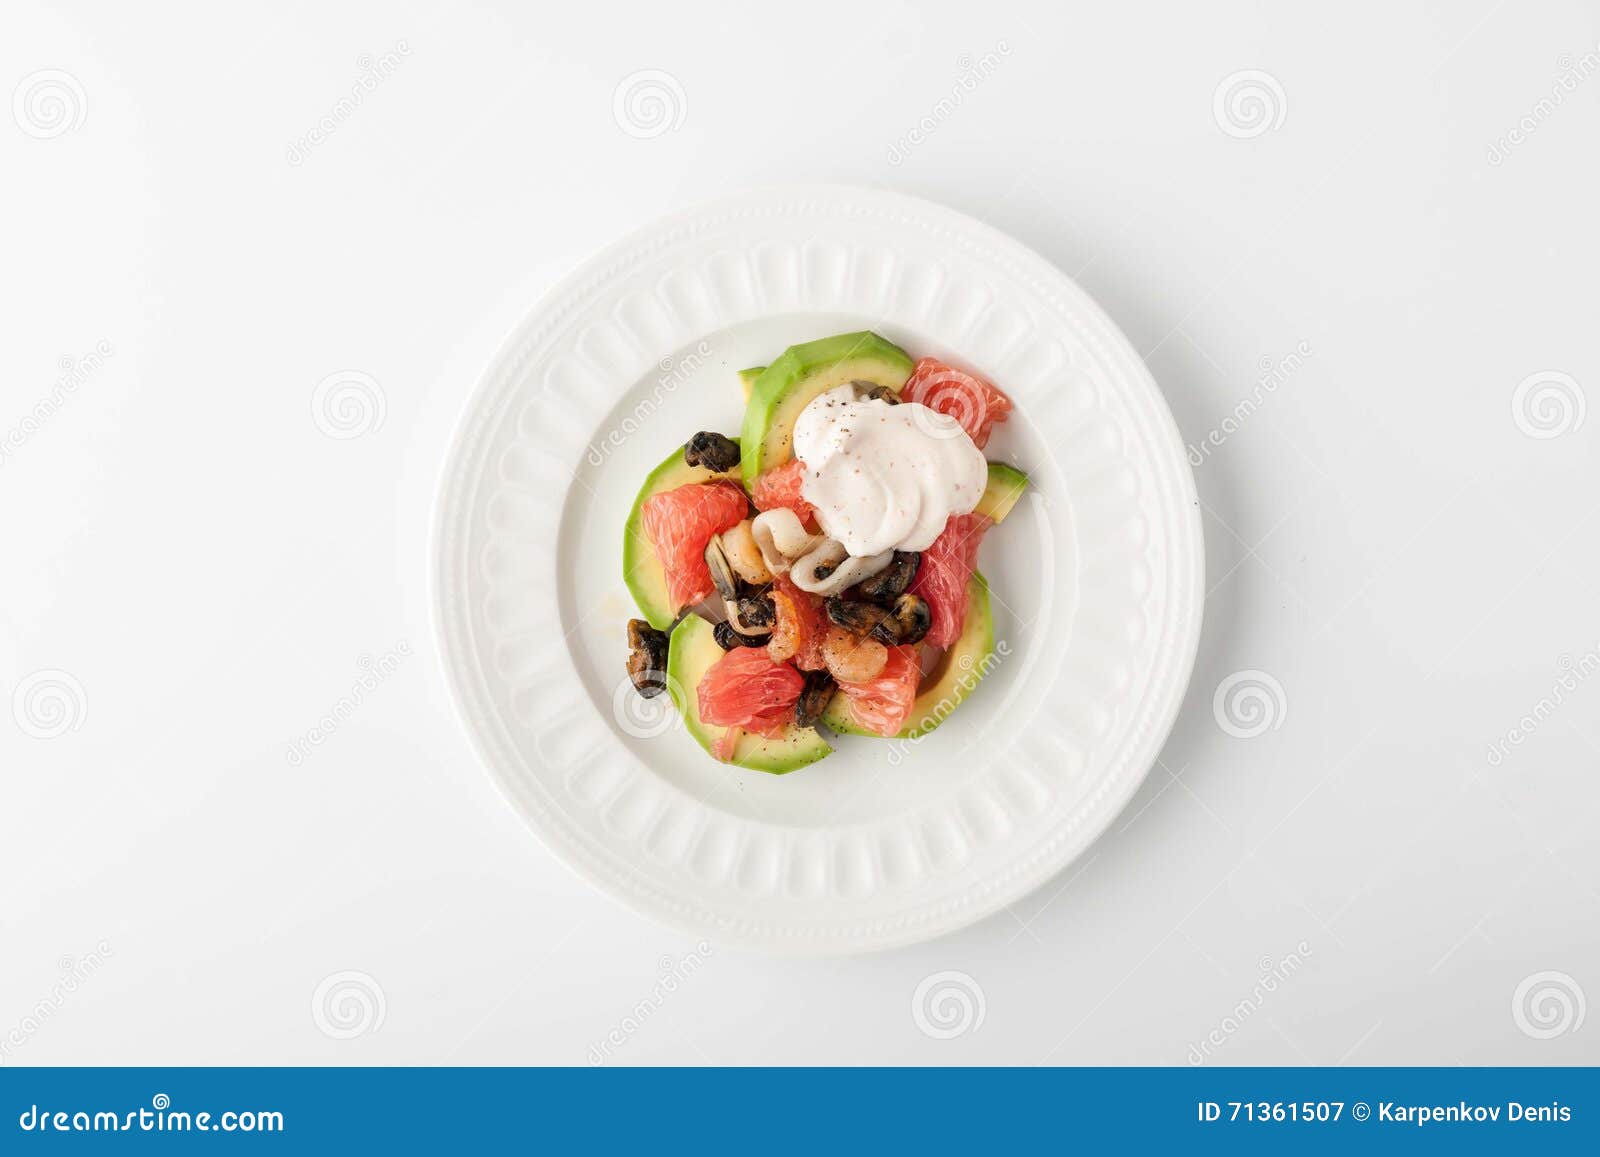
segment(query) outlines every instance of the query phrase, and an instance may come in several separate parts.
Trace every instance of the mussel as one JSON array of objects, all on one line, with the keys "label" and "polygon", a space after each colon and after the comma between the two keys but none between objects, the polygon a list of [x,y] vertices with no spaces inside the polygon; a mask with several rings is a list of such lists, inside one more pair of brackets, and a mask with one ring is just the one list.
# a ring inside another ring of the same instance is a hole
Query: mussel
[{"label": "mussel", "polygon": [[896,550],[890,563],[882,570],[859,583],[853,589],[860,597],[871,601],[886,602],[899,596],[908,590],[920,567],[921,554],[917,552]]},{"label": "mussel", "polygon": [[716,432],[701,431],[694,434],[684,446],[684,457],[686,464],[692,467],[702,467],[717,473],[729,472],[740,464],[740,448],[738,443]]},{"label": "mussel", "polygon": [[827,598],[824,603],[824,610],[829,621],[857,636],[874,636],[884,622],[890,618],[892,612],[887,608],[874,603],[847,599],[838,596]]},{"label": "mussel", "polygon": [[717,594],[726,602],[731,602],[738,597],[738,579],[730,564],[719,537],[714,535],[709,541],[704,552],[704,558]]},{"label": "mussel", "polygon": [[921,641],[931,628],[931,609],[926,601],[917,595],[904,593],[895,600],[891,617],[896,644],[913,644]]},{"label": "mussel", "polygon": [[776,621],[776,610],[774,602],[770,594],[766,591],[742,596],[736,600],[739,620],[752,627],[772,627]]},{"label": "mussel", "polygon": [[828,671],[820,670],[805,673],[803,688],[795,706],[795,723],[801,727],[813,727],[827,708],[836,690],[835,681]]},{"label": "mussel", "polygon": [[725,612],[733,630],[745,636],[762,636],[770,634],[777,615],[770,596],[763,592],[755,594],[743,594],[740,580],[729,561],[720,536],[713,536],[707,545],[704,557],[717,594],[722,600]]},{"label": "mussel", "polygon": [[722,621],[713,625],[713,636],[718,646],[726,652],[739,647],[755,647],[766,646],[769,640],[766,635],[745,635],[735,629],[730,621]]},{"label": "mussel", "polygon": [[909,644],[921,641],[931,627],[931,610],[925,600],[915,594],[901,594],[890,606],[836,597],[826,599],[824,605],[825,612],[832,623],[856,635],[875,639],[887,645]]},{"label": "mussel", "polygon": [[630,651],[626,666],[631,682],[638,693],[646,699],[653,698],[666,688],[666,672],[668,656],[668,634],[657,630],[644,620],[630,619],[627,625],[627,635]]}]

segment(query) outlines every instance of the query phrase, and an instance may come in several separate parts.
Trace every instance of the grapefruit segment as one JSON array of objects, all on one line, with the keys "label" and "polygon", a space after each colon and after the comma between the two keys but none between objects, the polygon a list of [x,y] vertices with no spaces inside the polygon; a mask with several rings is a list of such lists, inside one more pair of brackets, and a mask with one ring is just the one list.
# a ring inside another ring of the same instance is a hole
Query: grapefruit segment
[{"label": "grapefruit segment", "polygon": [[748,509],[743,489],[729,482],[691,483],[652,495],[642,505],[643,528],[664,570],[667,593],[675,613],[708,597],[715,589],[703,554],[712,536],[741,522]]},{"label": "grapefruit segment", "polygon": [[775,663],[761,647],[740,647],[726,653],[706,670],[697,688],[699,719],[707,724],[749,731],[772,739],[781,736],[794,718],[794,704],[803,689],[803,677],[787,663]]},{"label": "grapefruit segment", "polygon": [[939,648],[949,648],[961,635],[968,607],[968,583],[975,569],[979,546],[992,521],[980,513],[951,516],[940,535],[923,554],[921,564],[910,589],[929,604],[932,625],[924,641]]},{"label": "grapefruit segment", "polygon": [[780,507],[791,508],[808,528],[815,528],[815,509],[802,495],[802,482],[806,466],[798,459],[790,459],[787,463],[764,473],[756,479],[751,492],[751,500],[759,510],[765,511]]},{"label": "grapefruit segment", "polygon": [[888,658],[881,672],[875,678],[859,682],[837,681],[838,695],[843,696],[852,722],[871,734],[886,737],[897,735],[904,726],[912,711],[921,677],[921,668],[917,647],[909,645],[901,645],[888,648]]},{"label": "grapefruit segment", "polygon": [[987,380],[954,368],[937,359],[926,357],[918,361],[900,393],[901,400],[920,403],[957,421],[980,449],[986,445],[995,423],[1005,421],[1012,408],[1010,399]]}]

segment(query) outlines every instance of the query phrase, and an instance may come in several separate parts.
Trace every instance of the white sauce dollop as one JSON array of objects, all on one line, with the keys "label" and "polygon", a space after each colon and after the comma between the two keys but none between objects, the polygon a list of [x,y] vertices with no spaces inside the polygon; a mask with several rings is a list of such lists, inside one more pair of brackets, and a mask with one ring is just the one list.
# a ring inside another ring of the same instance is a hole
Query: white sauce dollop
[{"label": "white sauce dollop", "polygon": [[918,403],[857,400],[854,386],[845,385],[819,395],[801,411],[793,431],[793,452],[807,466],[802,478],[802,496],[815,507],[822,531],[845,546],[851,556],[870,556],[892,549],[922,551],[932,544],[951,515],[973,511],[987,484],[987,461],[957,421]]}]

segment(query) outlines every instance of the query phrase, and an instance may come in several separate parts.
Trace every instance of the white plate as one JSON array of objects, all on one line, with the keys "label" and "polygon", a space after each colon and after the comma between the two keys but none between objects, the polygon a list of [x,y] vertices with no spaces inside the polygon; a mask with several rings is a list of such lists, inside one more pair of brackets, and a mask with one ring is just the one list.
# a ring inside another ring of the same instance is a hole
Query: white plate
[{"label": "white plate", "polygon": [[[1174,721],[1192,666],[1202,611],[1203,550],[1193,480],[1175,425],[1146,367],[1117,328],[1067,277],[1012,239],[951,210],[891,193],[832,187],[765,189],[695,209],[650,226],[589,261],[536,308],[500,352],[470,403],[442,481],[435,540],[436,607],[442,652],[467,728],[499,786],[551,848],[586,877],[641,911],[722,942],[793,954],[885,949],[942,934],[1002,908],[1062,869],[1099,834],[1137,789]],[[1017,403],[985,452],[1028,470],[1034,490],[981,548],[1005,655],[956,714],[917,745],[841,736],[831,758],[783,777],[725,767],[707,757],[659,699],[639,701],[625,680],[625,621],[636,613],[620,577],[623,520],[645,473],[699,428],[737,432],[743,407],[735,370],[768,361],[791,343],[862,328],[991,376]]]}]

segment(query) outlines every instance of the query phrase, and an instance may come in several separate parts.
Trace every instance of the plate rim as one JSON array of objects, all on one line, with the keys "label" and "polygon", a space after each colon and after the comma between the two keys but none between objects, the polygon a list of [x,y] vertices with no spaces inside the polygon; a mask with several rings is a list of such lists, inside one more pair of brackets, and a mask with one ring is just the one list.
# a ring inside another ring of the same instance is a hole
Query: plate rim
[{"label": "plate rim", "polygon": [[[1071,276],[1015,237],[948,205],[895,190],[833,183],[797,183],[760,186],[694,203],[645,223],[581,260],[530,304],[486,361],[461,405],[437,476],[428,539],[428,601],[433,622],[432,636],[455,714],[483,768],[496,789],[556,860],[607,896],[631,910],[685,934],[715,938],[721,945],[784,956],[839,956],[884,951],[944,936],[981,921],[1030,893],[1081,857],[1108,829],[1143,784],[1177,722],[1192,680],[1204,618],[1204,532],[1194,475],[1172,410],[1143,357],[1120,327]],[[1149,402],[1153,445],[1167,445],[1166,461],[1179,494],[1177,520],[1191,541],[1188,568],[1172,567],[1172,600],[1191,609],[1165,644],[1168,689],[1122,773],[1090,798],[1071,824],[1058,823],[1042,837],[1032,860],[991,883],[987,894],[920,921],[904,920],[869,934],[845,927],[817,936],[789,937],[758,933],[765,923],[757,920],[700,921],[658,905],[625,878],[637,871],[618,872],[588,835],[563,817],[518,793],[483,725],[498,722],[470,701],[469,647],[459,652],[451,634],[453,568],[445,547],[460,528],[452,515],[471,506],[481,482],[461,469],[473,434],[481,432],[490,395],[528,339],[542,328],[559,324],[561,301],[618,259],[696,220],[775,198],[790,203],[828,201],[896,206],[922,221],[951,228],[1026,267],[1068,298],[1071,309],[1099,328],[1100,336],[1117,348],[1133,389]]]}]

